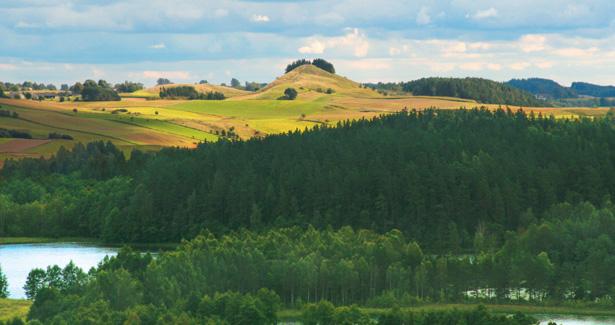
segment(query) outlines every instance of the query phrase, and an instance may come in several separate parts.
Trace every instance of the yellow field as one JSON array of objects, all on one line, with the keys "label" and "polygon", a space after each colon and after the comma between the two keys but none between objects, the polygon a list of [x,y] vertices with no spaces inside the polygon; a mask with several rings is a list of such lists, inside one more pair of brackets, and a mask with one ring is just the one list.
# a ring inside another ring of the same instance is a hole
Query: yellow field
[{"label": "yellow field", "polygon": [[[167,146],[193,147],[201,141],[216,141],[220,134],[232,131],[243,139],[313,127],[318,124],[334,125],[337,121],[370,117],[406,109],[423,109],[433,107],[443,109],[471,108],[482,105],[470,100],[442,97],[408,96],[385,96],[345,78],[331,74],[310,65],[300,67],[277,79],[258,92],[252,93],[227,87],[204,84],[195,86],[200,91],[223,91],[228,98],[222,101],[152,100],[159,88],[153,88],[126,95],[122,101],[108,102],[70,102],[0,99],[0,108],[18,112],[19,119],[0,117],[0,128],[29,131],[35,139],[14,141],[0,138],[0,159],[9,158],[49,156],[61,146],[70,147],[76,143],[98,140],[111,141],[128,153],[133,148],[152,150]],[[524,108],[524,110],[562,118],[591,117],[605,115],[608,108]],[[277,100],[289,86],[295,88],[299,94],[295,101]],[[46,140],[50,132],[71,135],[75,140]],[[495,110],[500,105],[484,105]],[[327,94],[329,88],[334,92]],[[519,107],[511,107],[514,111]]]}]

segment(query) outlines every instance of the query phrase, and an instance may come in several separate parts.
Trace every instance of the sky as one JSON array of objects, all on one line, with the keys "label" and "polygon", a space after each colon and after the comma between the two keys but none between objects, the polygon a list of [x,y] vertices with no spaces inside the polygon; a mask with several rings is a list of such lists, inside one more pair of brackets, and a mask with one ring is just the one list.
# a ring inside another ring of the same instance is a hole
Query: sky
[{"label": "sky", "polygon": [[79,1],[41,0],[0,0],[0,80],[13,82],[30,81],[61,84],[88,79],[105,79],[111,82],[136,81],[151,85],[161,76],[176,82],[196,82],[203,79],[216,83],[229,82],[232,77],[245,81],[269,82],[282,73],[286,64],[295,59],[322,57],[334,64],[338,73],[360,82],[403,81],[432,76],[455,77],[475,76],[504,81],[514,78],[542,77],[553,79],[566,86],[577,80],[601,84],[615,84],[615,2],[611,0],[525,0],[503,1],[465,0],[408,1],[377,0],[297,1],[119,0]]}]

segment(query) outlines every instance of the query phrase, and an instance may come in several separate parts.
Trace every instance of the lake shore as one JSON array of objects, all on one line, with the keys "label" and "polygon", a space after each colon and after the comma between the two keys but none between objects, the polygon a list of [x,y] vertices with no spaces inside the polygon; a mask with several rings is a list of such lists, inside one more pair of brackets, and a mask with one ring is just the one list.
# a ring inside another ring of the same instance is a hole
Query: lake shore
[{"label": "lake shore", "polygon": [[[610,316],[615,317],[615,310],[592,308],[571,307],[563,306],[541,306],[531,305],[499,304],[483,304],[490,312],[506,314],[512,314],[518,312],[530,315],[552,314],[561,315],[588,316]],[[428,304],[426,305],[407,307],[401,307],[401,311],[424,312],[450,310],[454,309],[461,310],[469,310],[474,309],[481,304]],[[285,309],[278,312],[278,316],[281,321],[295,321],[301,318],[301,310],[297,309]],[[373,316],[377,316],[388,312],[390,308],[379,308],[361,307],[361,310]]]},{"label": "lake shore", "polygon": [[57,243],[73,243],[90,244],[105,247],[117,247],[128,246],[140,249],[150,249],[171,250],[176,248],[181,243],[105,243],[95,238],[81,237],[56,237],[58,238],[50,237],[0,237],[0,245],[23,244],[34,244]]}]

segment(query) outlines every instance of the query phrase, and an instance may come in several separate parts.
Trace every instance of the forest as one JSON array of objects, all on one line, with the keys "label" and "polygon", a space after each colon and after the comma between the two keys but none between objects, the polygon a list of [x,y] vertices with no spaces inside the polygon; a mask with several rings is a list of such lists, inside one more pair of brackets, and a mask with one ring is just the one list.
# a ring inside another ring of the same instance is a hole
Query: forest
[{"label": "forest", "polygon": [[535,107],[550,106],[546,101],[538,99],[532,94],[524,90],[513,87],[507,83],[503,83],[481,78],[441,78],[431,77],[406,82],[390,83],[368,83],[363,86],[377,90],[385,95],[404,94],[411,93],[416,96],[439,96],[454,97],[475,100],[481,103]]},{"label": "forest", "polygon": [[[456,275],[465,264],[467,275],[486,268],[487,263],[456,262],[453,256],[443,261],[423,254],[417,243],[406,240],[401,232],[395,231],[382,235],[366,230],[355,232],[347,226],[339,231],[306,229],[295,227],[258,233],[243,231],[217,237],[206,231],[193,240],[184,242],[177,250],[154,258],[125,248],[115,257],[105,258],[98,267],[86,273],[71,264],[63,268],[56,266],[30,271],[26,285],[27,294],[35,300],[27,318],[47,323],[81,324],[86,320],[94,323],[117,324],[195,323],[204,324],[273,324],[278,320],[277,313],[283,306],[300,309],[302,324],[449,324],[465,320],[473,324],[535,324],[537,320],[520,314],[511,317],[491,315],[481,308],[471,311],[446,311],[426,313],[402,312],[395,298],[407,306],[430,300],[426,292],[433,292],[435,301],[454,299],[437,293],[444,288],[462,289],[461,278]],[[356,307],[358,303],[388,307],[398,306],[382,314],[371,315]],[[459,292],[458,300],[472,299]],[[486,261],[492,257],[480,257]]]},{"label": "forest", "polygon": [[[71,236],[94,237],[107,242],[174,242],[195,237],[204,227],[217,234],[246,227],[254,230],[310,224],[317,228],[349,226],[382,232],[399,229],[428,249],[439,252],[470,250],[477,232],[482,231],[501,244],[507,233],[529,225],[528,215],[541,216],[555,204],[588,202],[601,208],[615,192],[614,131],[612,118],[571,120],[529,115],[521,111],[475,109],[451,111],[409,111],[373,119],[341,123],[335,128],[323,127],[247,141],[224,141],[202,144],[195,150],[166,148],[158,153],[133,152],[130,159],[110,143],[79,144],[71,151],[62,149],[51,159],[7,160],[1,174],[4,184],[0,191],[0,236]],[[447,244],[449,236],[458,238],[454,247]]]},{"label": "forest", "polygon": [[[304,323],[401,324],[445,324],[452,319],[487,319],[484,323],[536,324],[535,320],[520,315],[505,319],[482,310],[415,313],[394,309],[431,303],[524,303],[608,308],[614,305],[615,269],[615,205],[610,200],[615,190],[615,120],[611,113],[601,119],[558,119],[507,109],[480,109],[408,111],[250,140],[227,140],[200,144],[197,149],[168,148],[152,154],[134,150],[129,157],[111,143],[96,142],[60,150],[51,158],[7,160],[0,176],[0,236],[89,236],[110,243],[182,242],[178,249],[153,258],[127,249],[86,273],[71,265],[31,270],[25,289],[34,302],[28,318],[46,323],[77,323],[89,317],[107,323],[139,322],[152,323],[176,322],[246,324],[271,324],[281,308],[301,309]],[[381,315],[368,314],[354,305],[393,309]]]}]

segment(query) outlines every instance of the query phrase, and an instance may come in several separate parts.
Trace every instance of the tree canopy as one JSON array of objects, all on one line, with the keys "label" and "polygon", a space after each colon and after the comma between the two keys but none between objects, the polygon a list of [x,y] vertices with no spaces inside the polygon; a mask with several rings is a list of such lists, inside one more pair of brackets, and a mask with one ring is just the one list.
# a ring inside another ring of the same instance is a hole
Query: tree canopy
[{"label": "tree canopy", "polygon": [[287,73],[295,69],[296,68],[301,66],[310,64],[318,67],[324,70],[333,74],[335,74],[335,69],[332,63],[329,62],[323,59],[317,59],[311,60],[305,59],[302,59],[295,61],[287,65],[285,72]]}]

